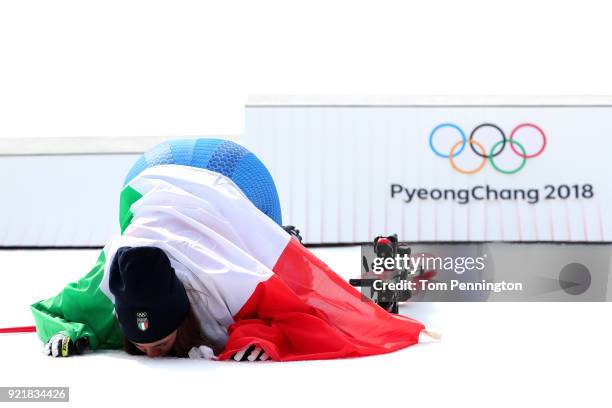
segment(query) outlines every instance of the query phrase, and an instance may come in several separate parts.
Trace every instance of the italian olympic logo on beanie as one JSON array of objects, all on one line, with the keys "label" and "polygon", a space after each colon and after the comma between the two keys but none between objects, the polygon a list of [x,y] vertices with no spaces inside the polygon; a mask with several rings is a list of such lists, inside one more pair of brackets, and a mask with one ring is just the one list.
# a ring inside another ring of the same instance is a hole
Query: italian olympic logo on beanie
[{"label": "italian olympic logo on beanie", "polygon": [[137,327],[142,331],[146,331],[148,328],[148,323],[147,312],[138,312],[136,313],[136,317]]}]

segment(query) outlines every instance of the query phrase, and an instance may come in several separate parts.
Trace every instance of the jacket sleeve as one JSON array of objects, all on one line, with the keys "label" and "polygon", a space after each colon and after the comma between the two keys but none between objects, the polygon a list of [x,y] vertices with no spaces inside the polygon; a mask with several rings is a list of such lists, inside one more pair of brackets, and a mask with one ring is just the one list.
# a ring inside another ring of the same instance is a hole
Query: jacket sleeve
[{"label": "jacket sleeve", "polygon": [[107,348],[120,348],[122,344],[122,336],[114,312],[114,306],[112,302],[99,287],[104,275],[105,263],[105,254],[103,249],[96,263],[89,273],[76,282],[70,283],[56,296],[32,304],[31,308],[34,318],[38,335],[43,342],[47,342],[52,336],[60,332],[68,335],[74,341],[79,338],[88,337],[90,349]]}]

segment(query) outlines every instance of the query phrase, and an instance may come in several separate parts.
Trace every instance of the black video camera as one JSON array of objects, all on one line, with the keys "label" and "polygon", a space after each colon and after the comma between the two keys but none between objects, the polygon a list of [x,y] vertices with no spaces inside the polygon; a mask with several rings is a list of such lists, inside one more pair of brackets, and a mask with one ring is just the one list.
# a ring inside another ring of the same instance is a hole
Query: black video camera
[{"label": "black video camera", "polygon": [[[349,283],[353,286],[362,288],[362,294],[368,297],[377,304],[389,312],[397,314],[399,311],[399,302],[407,301],[412,295],[410,290],[406,289],[396,290],[385,289],[377,290],[373,287],[376,281],[382,281],[386,283],[399,283],[402,281],[407,281],[410,273],[410,269],[407,264],[405,268],[397,269],[399,268],[386,269],[380,273],[374,273],[374,262],[370,263],[364,254],[362,258],[362,279],[350,279]],[[381,259],[394,258],[398,255],[410,260],[411,249],[405,244],[398,242],[397,233],[390,236],[378,236],[373,240],[374,250],[376,257]]]}]

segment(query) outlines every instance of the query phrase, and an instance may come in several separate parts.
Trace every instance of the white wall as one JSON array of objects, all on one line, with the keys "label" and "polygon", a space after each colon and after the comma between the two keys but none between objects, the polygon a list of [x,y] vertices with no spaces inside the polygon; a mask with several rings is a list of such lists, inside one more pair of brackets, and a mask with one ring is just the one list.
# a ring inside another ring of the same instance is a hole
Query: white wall
[{"label": "white wall", "polygon": [[119,208],[119,194],[128,171],[139,155],[134,154],[114,155],[60,155],[38,156],[0,156],[0,183],[2,190],[2,197],[0,217],[0,247],[27,246],[79,246],[103,246],[112,235],[119,232],[118,212]]},{"label": "white wall", "polygon": [[[400,240],[421,242],[458,241],[571,241],[608,242],[612,236],[612,217],[606,209],[612,205],[609,177],[612,172],[607,150],[612,134],[612,105],[592,107],[593,101],[581,99],[564,98],[523,100],[536,106],[516,105],[509,97],[504,106],[497,98],[478,98],[480,105],[464,98],[447,98],[447,102],[410,98],[410,104],[378,100],[376,105],[359,98],[347,99],[340,104],[303,105],[306,98],[285,99],[286,105],[273,106],[261,98],[247,107],[247,126],[244,141],[270,169],[278,189],[285,223],[299,226],[307,243],[368,242],[376,236],[397,233]],[[496,171],[491,163],[473,153],[468,143],[462,143],[458,131],[444,126],[430,139],[430,134],[439,125],[447,123],[460,127],[468,139],[479,124],[494,123],[499,132],[490,126],[475,131],[473,140],[489,154],[496,143],[511,139],[533,157],[523,159],[512,151],[509,141],[492,162],[503,171]],[[454,162],[437,156],[429,145],[431,140],[439,154],[448,155],[455,142],[457,149]],[[392,196],[391,185],[403,188]]]}]

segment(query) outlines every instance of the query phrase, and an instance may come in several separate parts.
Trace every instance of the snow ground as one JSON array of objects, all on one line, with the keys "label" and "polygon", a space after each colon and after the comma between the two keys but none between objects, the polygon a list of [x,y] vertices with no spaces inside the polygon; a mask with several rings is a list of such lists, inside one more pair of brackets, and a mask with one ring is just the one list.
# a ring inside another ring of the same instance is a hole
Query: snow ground
[{"label": "snow ground", "polygon": [[[213,362],[167,358],[157,359],[129,356],[120,351],[97,352],[64,359],[53,359],[42,354],[42,344],[34,334],[0,335],[0,386],[70,386],[70,404],[98,406],[138,404],[160,406],[197,404],[214,408],[223,404],[240,407],[310,407],[318,405],[365,406],[471,406],[609,406],[608,371],[612,361],[611,303],[416,303],[404,306],[400,312],[423,321],[430,329],[443,333],[442,342],[417,345],[395,353],[367,358],[287,363],[264,362],[260,363]],[[28,304],[56,293],[69,281],[75,280],[87,272],[97,257],[99,250],[0,250],[0,327],[32,324]],[[316,254],[344,277],[355,276],[359,266],[359,247],[314,248]]]}]

